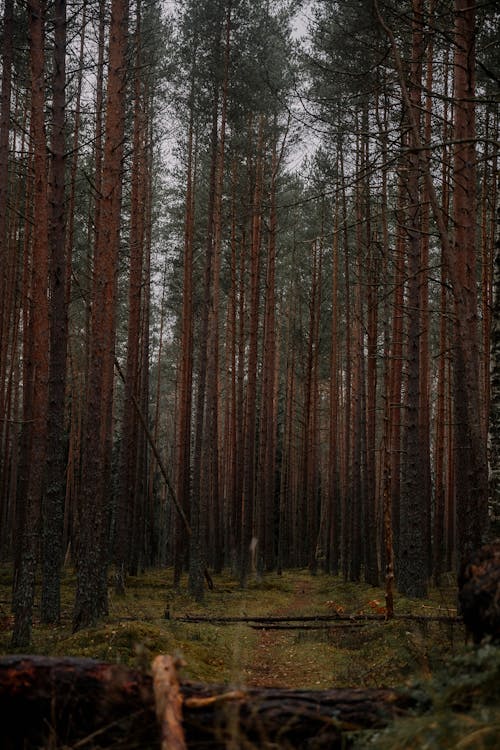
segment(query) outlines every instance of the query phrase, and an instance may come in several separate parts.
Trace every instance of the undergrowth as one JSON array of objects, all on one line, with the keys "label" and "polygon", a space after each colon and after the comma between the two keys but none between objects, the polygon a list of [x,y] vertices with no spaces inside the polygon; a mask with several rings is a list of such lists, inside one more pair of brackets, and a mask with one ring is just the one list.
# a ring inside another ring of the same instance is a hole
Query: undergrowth
[{"label": "undergrowth", "polygon": [[359,750],[399,750],[407,748],[413,750],[497,750],[500,744],[500,648],[487,644],[479,648],[471,647],[449,661],[445,669],[441,669],[426,684],[414,683],[410,689],[424,690],[431,703],[431,709],[422,715],[396,721],[385,730],[366,734],[359,738],[355,746]]}]

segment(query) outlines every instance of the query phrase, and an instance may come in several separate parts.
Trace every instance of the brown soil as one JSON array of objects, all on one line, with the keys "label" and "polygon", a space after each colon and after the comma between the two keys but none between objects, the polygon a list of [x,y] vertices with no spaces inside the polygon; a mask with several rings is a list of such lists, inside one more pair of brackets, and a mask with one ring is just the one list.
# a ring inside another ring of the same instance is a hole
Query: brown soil
[{"label": "brown soil", "polygon": [[[245,680],[249,686],[262,687],[291,687],[304,684],[304,666],[292,658],[284,660],[276,658],[277,654],[281,655],[290,650],[291,636],[290,631],[272,630],[262,630],[252,659],[246,671]],[[301,579],[295,585],[294,594],[286,608],[276,609],[272,614],[276,616],[299,615],[310,602],[311,582]]]}]

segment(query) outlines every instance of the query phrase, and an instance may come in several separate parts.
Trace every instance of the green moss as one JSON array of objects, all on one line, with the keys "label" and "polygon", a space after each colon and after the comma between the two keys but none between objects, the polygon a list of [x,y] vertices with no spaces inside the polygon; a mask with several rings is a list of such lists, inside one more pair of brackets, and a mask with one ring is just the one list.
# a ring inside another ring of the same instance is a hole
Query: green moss
[{"label": "green moss", "polygon": [[[370,610],[370,601],[384,601],[383,591],[361,583],[347,583],[340,579],[321,574],[312,577],[307,570],[293,571],[250,579],[246,589],[239,588],[237,581],[228,574],[216,577],[214,592],[206,591],[204,603],[196,603],[187,595],[187,579],[183,577],[179,591],[173,590],[171,570],[154,570],[140,576],[128,578],[125,597],[114,595],[112,572],[110,576],[110,615],[99,627],[71,635],[71,624],[75,582],[74,570],[64,569],[62,590],[62,620],[59,626],[46,627],[34,622],[32,653],[85,656],[133,664],[140,660],[145,663],[158,652],[181,652],[187,664],[186,675],[199,680],[240,682],[258,677],[261,658],[273,663],[280,678],[292,687],[369,686],[395,685],[407,680],[409,675],[425,677],[454,651],[453,637],[445,626],[428,627],[425,631],[418,624],[401,621],[371,623],[363,627],[322,630],[283,631],[274,635],[269,655],[263,647],[262,633],[243,625],[227,625],[183,623],[175,618],[187,615],[220,616],[251,616],[271,614],[305,615],[330,613],[328,602],[336,601],[347,614]],[[12,623],[9,609],[12,569],[0,565],[0,598],[3,602],[0,636],[0,652],[10,652],[10,631]],[[397,599],[397,610],[424,613],[431,607],[441,606],[443,596],[438,593],[425,602]],[[166,608],[170,614],[170,620],[163,619]]]}]

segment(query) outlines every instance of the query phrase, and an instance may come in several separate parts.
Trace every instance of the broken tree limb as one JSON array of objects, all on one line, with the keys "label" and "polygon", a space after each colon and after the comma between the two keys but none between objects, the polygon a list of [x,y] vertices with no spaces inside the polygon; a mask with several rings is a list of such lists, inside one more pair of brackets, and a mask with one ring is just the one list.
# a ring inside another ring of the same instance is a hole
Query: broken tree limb
[{"label": "broken tree limb", "polygon": [[[192,532],[189,522],[185,513],[177,498],[175,491],[164,463],[156,444],[154,437],[151,432],[141,408],[136,398],[132,394],[132,400],[143,429],[162,475],[173,502],[176,510],[180,517],[188,535],[191,536]],[[122,381],[125,385],[126,381],[125,376],[117,358],[115,356],[115,366]]]},{"label": "broken tree limb", "polygon": [[[135,748],[159,748],[161,740],[156,714],[153,681],[150,675],[119,665],[113,665],[87,659],[11,656],[0,659],[0,704],[2,748],[6,750],[37,748],[56,736],[58,746],[68,745],[86,748],[112,747],[116,750],[131,750]],[[227,746],[268,748],[272,747],[317,749],[342,747],[342,733],[385,726],[396,717],[406,715],[417,707],[424,711],[414,696],[393,689],[337,689],[317,691],[308,690],[250,688],[231,689],[220,685],[204,685],[181,680],[180,687],[183,704],[183,729],[188,749],[221,750]]]},{"label": "broken tree limb", "polygon": [[303,631],[314,630],[324,630],[328,631],[336,629],[344,629],[365,627],[370,624],[368,621],[363,622],[357,621],[338,622],[311,624],[270,623],[248,623],[249,627],[255,630],[299,630]]},{"label": "broken tree limb", "polygon": [[185,664],[182,660],[176,660],[170,656],[158,655],[152,663],[153,683],[153,689],[155,701],[157,718],[161,727],[161,750],[186,750],[186,746],[182,724],[182,699],[177,672],[177,667]]},{"label": "broken tree limb", "polygon": [[[192,530],[186,515],[178,499],[166,468],[159,451],[154,437],[150,430],[146,419],[134,393],[131,394],[133,404],[140,422],[164,480],[175,508],[181,519],[186,531],[188,537],[192,536]],[[205,568],[203,572],[207,585],[210,590],[214,589],[213,581],[208,569]],[[123,383],[126,384],[125,376],[117,358],[115,356],[114,365]]]}]

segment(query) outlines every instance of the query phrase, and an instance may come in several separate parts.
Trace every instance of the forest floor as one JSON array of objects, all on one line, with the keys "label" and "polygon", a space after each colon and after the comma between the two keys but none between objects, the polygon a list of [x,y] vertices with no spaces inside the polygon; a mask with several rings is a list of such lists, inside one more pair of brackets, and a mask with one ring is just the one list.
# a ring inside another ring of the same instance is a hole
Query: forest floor
[{"label": "forest floor", "polygon": [[[251,580],[246,589],[241,589],[229,575],[214,578],[214,591],[206,591],[204,603],[198,604],[188,597],[184,579],[179,592],[172,588],[170,570],[154,570],[129,580],[125,596],[115,596],[110,580],[110,614],[98,627],[72,634],[71,619],[75,580],[73,571],[67,569],[64,574],[62,593],[62,617],[59,625],[41,625],[35,613],[31,653],[50,655],[76,655],[146,666],[157,653],[181,653],[186,663],[185,676],[197,680],[259,686],[322,688],[348,686],[373,687],[401,684],[411,677],[426,678],[463,644],[463,630],[460,624],[395,620],[390,622],[374,621],[311,629],[295,627],[289,630],[256,629],[249,623],[220,624],[216,618],[270,616],[298,617],[330,614],[337,609],[346,614],[372,613],[384,600],[383,590],[360,583],[346,583],[341,579],[322,574],[312,576],[307,570],[289,571],[280,576],[271,573]],[[412,600],[396,596],[395,613],[422,615],[455,615],[455,593],[451,577],[447,586],[431,592],[427,600]],[[12,572],[9,566],[0,566],[0,653],[9,653],[12,622],[10,607]],[[183,618],[201,616],[214,622],[185,622]]]},{"label": "forest floor", "polygon": [[[252,658],[248,665],[246,672],[246,680],[249,685],[260,687],[267,687],[300,686],[313,680],[318,674],[318,665],[313,662],[305,663],[296,659],[296,651],[290,644],[290,631],[262,629]],[[279,608],[271,614],[274,616],[294,616],[306,610],[311,601],[313,590],[312,582],[307,579],[300,579],[294,583],[292,595],[286,606]]]},{"label": "forest floor", "polygon": [[[199,681],[243,686],[324,689],[335,687],[404,687],[423,695],[425,705],[432,704],[432,711],[394,723],[393,727],[357,738],[355,747],[379,750],[458,748],[472,750],[500,748],[500,649],[488,645],[478,650],[464,645],[463,625],[454,621],[456,594],[453,575],[440,590],[432,589],[427,600],[412,600],[395,595],[395,615],[414,615],[416,619],[372,620],[360,623],[354,620],[326,623],[317,619],[314,629],[302,622],[289,629],[255,628],[256,622],[221,623],[221,618],[287,617],[322,616],[338,612],[348,616],[374,612],[384,601],[384,591],[361,583],[348,583],[339,578],[300,570],[254,578],[243,591],[229,575],[214,576],[214,591],[206,591],[204,603],[195,603],[187,594],[187,581],[183,579],[180,591],[173,590],[171,570],[155,570],[129,580],[125,596],[115,595],[110,576],[109,615],[98,627],[72,634],[71,621],[75,582],[74,571],[65,569],[62,590],[62,616],[59,625],[42,625],[35,610],[31,654],[87,657],[149,669],[152,659],[159,653],[181,655],[186,663],[182,676]],[[12,567],[4,564],[0,568],[0,654],[12,653],[10,642],[13,620],[11,612]],[[427,615],[449,618],[445,623],[425,620]],[[203,621],[185,620],[202,617]]]}]

